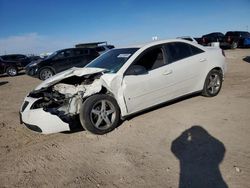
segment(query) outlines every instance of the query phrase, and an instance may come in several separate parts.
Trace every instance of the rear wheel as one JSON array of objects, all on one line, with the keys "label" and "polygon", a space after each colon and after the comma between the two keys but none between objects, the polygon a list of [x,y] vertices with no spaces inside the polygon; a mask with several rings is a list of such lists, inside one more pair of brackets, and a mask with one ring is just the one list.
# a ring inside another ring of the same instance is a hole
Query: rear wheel
[{"label": "rear wheel", "polygon": [[16,76],[18,73],[18,71],[16,67],[11,67],[13,66],[9,67],[6,69],[6,73],[10,76]]},{"label": "rear wheel", "polygon": [[49,68],[44,68],[40,71],[39,76],[39,77],[41,80],[45,80],[53,76],[54,74],[54,72]]},{"label": "rear wheel", "polygon": [[207,97],[211,97],[215,96],[219,93],[222,86],[222,75],[221,71],[214,69],[210,71],[207,76],[205,82],[204,87],[202,93],[202,95]]},{"label": "rear wheel", "polygon": [[115,99],[112,97],[108,95],[102,94],[98,94],[96,95],[90,96],[82,105],[80,111],[80,120],[83,127],[85,129],[89,131],[94,134],[98,134],[101,135],[107,133],[111,131],[117,127],[120,119],[120,110],[118,105]]}]

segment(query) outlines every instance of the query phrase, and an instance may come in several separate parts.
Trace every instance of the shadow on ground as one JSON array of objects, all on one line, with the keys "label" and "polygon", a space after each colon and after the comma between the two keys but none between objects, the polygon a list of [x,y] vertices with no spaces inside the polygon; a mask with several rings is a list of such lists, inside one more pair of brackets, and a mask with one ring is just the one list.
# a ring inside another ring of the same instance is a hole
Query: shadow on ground
[{"label": "shadow on ground", "polygon": [[226,188],[228,187],[224,180],[222,176],[219,168],[219,164],[223,161],[224,155],[226,150],[224,144],[214,137],[209,134],[205,129],[200,126],[192,126],[191,128],[186,130],[177,138],[172,142],[171,150],[175,156],[179,159],[180,163],[180,169],[179,188],[189,187],[196,188]]},{"label": "shadow on ground", "polygon": [[6,81],[1,81],[0,84],[0,86],[4,85],[10,82]]},{"label": "shadow on ground", "polygon": [[[24,73],[26,72],[19,72],[18,75],[14,76],[15,77],[21,76],[26,74]],[[6,74],[2,74],[1,76],[0,74],[0,78],[3,77],[10,77],[10,76]]]},{"label": "shadow on ground", "polygon": [[250,63],[250,56],[245,56],[247,57],[243,58],[243,62],[244,61],[248,63]]},{"label": "shadow on ground", "polygon": [[61,132],[64,134],[71,134],[81,132],[86,130],[82,127],[82,126],[80,122],[79,117],[76,117],[76,118],[70,121],[69,123],[70,131]]},{"label": "shadow on ground", "polygon": [[[200,96],[200,93],[192,93],[194,94],[189,94],[167,102],[154,106],[134,114],[130,115],[125,118],[126,120],[130,120],[140,115],[148,113],[157,109],[171,105],[182,101],[188,99],[195,97]],[[82,126],[78,118],[75,119],[77,120],[71,121],[69,127],[70,125],[70,131],[63,132],[61,133],[68,134],[75,133],[83,131],[85,131],[85,130]],[[121,120],[117,127],[117,128],[123,124],[124,120]]]}]

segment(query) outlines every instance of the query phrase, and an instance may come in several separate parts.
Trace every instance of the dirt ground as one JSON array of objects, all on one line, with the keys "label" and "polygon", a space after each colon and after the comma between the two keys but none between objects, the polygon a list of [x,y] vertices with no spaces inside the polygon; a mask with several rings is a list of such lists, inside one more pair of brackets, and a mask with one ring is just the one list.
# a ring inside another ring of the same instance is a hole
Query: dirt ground
[{"label": "dirt ground", "polygon": [[243,188],[250,187],[249,179],[250,175],[250,60],[250,49],[226,50],[228,69],[222,89],[219,95],[213,98],[207,98],[200,96],[195,96],[155,109],[126,121],[120,126],[109,134],[102,136],[93,135],[85,131],[70,133],[60,133],[49,135],[43,135],[35,133],[28,129],[24,125],[20,125],[18,113],[20,106],[26,94],[34,88],[41,81],[24,75],[14,77],[0,76],[0,187],[174,187],[226,187]]}]

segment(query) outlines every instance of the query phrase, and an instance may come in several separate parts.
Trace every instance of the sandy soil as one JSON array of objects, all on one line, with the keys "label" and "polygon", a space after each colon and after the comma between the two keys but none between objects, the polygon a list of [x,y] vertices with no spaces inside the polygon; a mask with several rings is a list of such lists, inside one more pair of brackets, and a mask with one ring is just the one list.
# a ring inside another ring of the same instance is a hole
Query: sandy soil
[{"label": "sandy soil", "polygon": [[126,121],[118,128],[105,136],[96,136],[84,131],[67,134],[63,133],[44,135],[34,133],[19,123],[18,111],[25,95],[41,82],[34,78],[23,75],[12,78],[5,76],[0,76],[0,187],[176,187],[185,185],[189,187],[209,187],[229,187],[240,188],[250,187],[249,179],[250,174],[250,60],[245,56],[250,56],[250,49],[226,50],[228,66],[228,71],[220,94],[213,98],[207,98],[200,96],[194,96],[187,99],[172,103],[140,115]]}]

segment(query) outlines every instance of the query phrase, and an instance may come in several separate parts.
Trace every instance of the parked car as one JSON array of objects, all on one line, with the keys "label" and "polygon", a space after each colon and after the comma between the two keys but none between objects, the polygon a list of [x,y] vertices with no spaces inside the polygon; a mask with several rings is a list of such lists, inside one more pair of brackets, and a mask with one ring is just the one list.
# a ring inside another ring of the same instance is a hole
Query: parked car
[{"label": "parked car", "polygon": [[111,131],[118,126],[120,119],[124,119],[130,115],[144,110],[167,101],[172,100],[185,95],[197,92],[207,97],[214,97],[220,92],[226,68],[224,53],[220,48],[207,48],[195,43],[184,40],[176,39],[172,40],[155,41],[145,45],[141,46],[126,48],[119,48],[111,50],[100,56],[83,68],[73,68],[58,74],[43,82],[26,96],[20,110],[20,116],[21,120],[29,129],[46,134],[64,131],[69,131],[72,127],[74,121],[80,119],[81,125],[87,130],[95,134],[104,134]]},{"label": "parked car", "polygon": [[233,49],[239,47],[249,47],[250,45],[250,33],[245,31],[228,31],[225,35],[225,42],[227,42],[230,46]]},{"label": "parked car", "polygon": [[204,46],[209,46],[212,44],[210,43],[219,42],[219,46],[223,48],[227,48],[229,45],[225,40],[225,35],[223,33],[219,32],[215,32],[211,33],[204,35],[199,39],[197,39],[198,43]]},{"label": "parked car", "polygon": [[190,41],[195,43],[198,44],[197,40],[194,38],[190,36],[184,36],[180,37],[177,37],[177,39],[182,39]]},{"label": "parked car", "polygon": [[24,67],[31,62],[31,60],[28,56],[21,54],[9,54],[7,55],[2,55],[1,58],[6,61],[15,61],[19,63],[19,67],[25,68]]},{"label": "parked car", "polygon": [[57,51],[52,54],[46,58],[35,61],[29,64],[25,67],[26,71],[26,74],[31,75],[29,76],[37,77],[42,80],[45,80],[60,72],[73,67],[83,67],[87,64],[92,60],[96,58],[99,54],[93,49],[87,48],[67,48],[69,49],[65,49]]},{"label": "parked car", "polygon": [[13,61],[9,61],[3,60],[0,56],[0,74],[2,74],[6,73],[10,76],[15,76],[17,75],[19,70],[21,69],[20,64],[19,62]]}]

